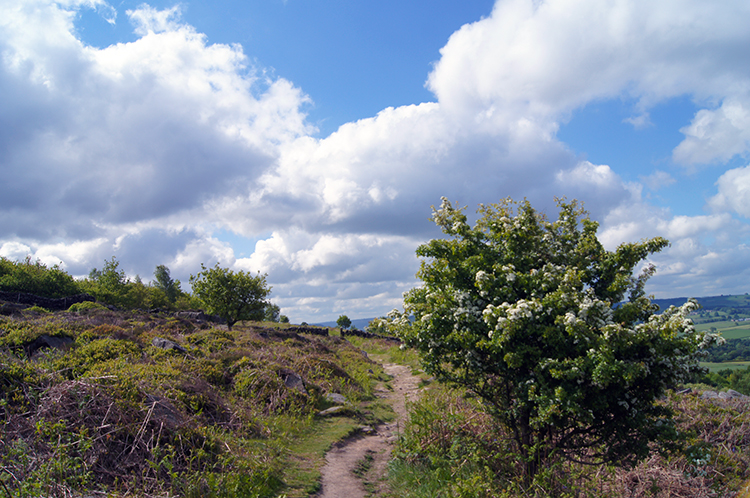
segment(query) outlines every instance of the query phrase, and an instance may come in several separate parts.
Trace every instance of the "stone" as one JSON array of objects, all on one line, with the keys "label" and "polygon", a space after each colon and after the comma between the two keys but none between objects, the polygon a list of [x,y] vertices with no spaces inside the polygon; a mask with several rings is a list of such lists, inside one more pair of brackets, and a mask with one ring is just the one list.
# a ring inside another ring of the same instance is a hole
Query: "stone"
[{"label": "stone", "polygon": [[297,391],[305,395],[308,395],[303,379],[299,375],[291,371],[287,371],[280,374],[283,380],[286,387]]},{"label": "stone", "polygon": [[345,406],[336,406],[329,408],[318,413],[319,416],[323,416],[323,417],[336,415],[338,414],[342,414],[348,411],[348,408]]},{"label": "stone", "polygon": [[166,350],[173,350],[183,354],[187,354],[187,350],[178,344],[170,340],[158,337],[155,337],[152,341],[152,345],[155,347]]},{"label": "stone", "polygon": [[149,406],[149,410],[153,419],[159,422],[163,422],[168,427],[173,429],[183,423],[183,416],[177,409],[168,399],[154,395],[148,394],[146,400]]},{"label": "stone", "polygon": [[332,403],[336,404],[343,405],[348,403],[345,397],[342,395],[338,393],[326,393],[325,398],[326,396],[326,400]]},{"label": "stone", "polygon": [[717,396],[721,399],[731,399],[742,398],[746,397],[746,396],[734,390],[730,389],[725,392],[720,392]]},{"label": "stone", "polygon": [[33,356],[38,350],[46,348],[63,349],[70,346],[74,342],[73,338],[66,336],[52,336],[44,334],[38,337],[32,342],[28,343],[23,346],[26,352],[29,357]]}]

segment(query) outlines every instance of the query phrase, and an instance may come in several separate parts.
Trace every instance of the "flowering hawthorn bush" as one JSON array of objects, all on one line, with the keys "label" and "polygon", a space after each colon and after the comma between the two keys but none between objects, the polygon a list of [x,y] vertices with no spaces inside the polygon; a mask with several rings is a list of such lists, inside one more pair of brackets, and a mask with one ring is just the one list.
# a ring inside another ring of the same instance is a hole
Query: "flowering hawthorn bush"
[{"label": "flowering hawthorn bush", "polygon": [[405,311],[389,315],[392,326],[407,344],[419,350],[426,371],[438,378],[463,386],[477,395],[512,436],[511,447],[519,457],[525,482],[529,485],[545,463],[561,457],[589,463],[617,462],[631,465],[648,454],[648,442],[676,434],[670,410],[654,401],[698,368],[699,353],[718,339],[715,335],[696,332],[687,315],[698,306],[693,300],[660,313],[644,294],[645,281],[656,271],[647,264],[637,277],[633,272],[648,255],[664,249],[669,244],[663,237],[622,245],[614,251],[606,251],[595,236],[598,226],[576,202],[558,201],[559,218],[551,222],[526,202],[516,203],[509,199],[479,208],[480,218],[472,228],[462,210],[444,198],[439,209],[433,209],[433,220],[448,237],[433,240],[419,247],[416,254],[424,258],[418,276],[424,284],[405,294]]}]

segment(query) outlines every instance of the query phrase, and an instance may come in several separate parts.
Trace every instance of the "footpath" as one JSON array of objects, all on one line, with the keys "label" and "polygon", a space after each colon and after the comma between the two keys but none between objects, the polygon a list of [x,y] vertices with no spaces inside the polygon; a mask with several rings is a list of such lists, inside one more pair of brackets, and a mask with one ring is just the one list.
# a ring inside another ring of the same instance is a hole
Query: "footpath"
[{"label": "footpath", "polygon": [[357,436],[343,441],[334,446],[326,455],[326,463],[322,470],[322,488],[317,497],[322,498],[363,498],[381,495],[387,491],[386,475],[392,447],[406,418],[407,412],[407,401],[415,400],[419,393],[419,377],[412,375],[411,367],[395,364],[383,364],[385,372],[393,377],[390,383],[392,390],[381,389],[376,392],[377,396],[387,401],[392,407],[396,415],[392,422],[374,427],[370,430],[365,430]]}]

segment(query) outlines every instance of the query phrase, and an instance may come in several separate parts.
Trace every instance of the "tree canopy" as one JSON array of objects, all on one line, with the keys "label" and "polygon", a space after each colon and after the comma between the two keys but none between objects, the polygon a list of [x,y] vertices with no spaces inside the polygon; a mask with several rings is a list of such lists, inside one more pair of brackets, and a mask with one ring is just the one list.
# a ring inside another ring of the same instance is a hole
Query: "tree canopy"
[{"label": "tree canopy", "polygon": [[340,315],[336,322],[339,327],[344,330],[348,329],[352,324],[351,319],[346,315]]},{"label": "tree canopy", "polygon": [[0,291],[8,291],[23,292],[51,298],[57,298],[69,296],[80,293],[81,291],[76,281],[58,265],[48,267],[39,260],[33,261],[28,257],[19,262],[12,261],[4,257],[0,257]]},{"label": "tree canopy", "polygon": [[645,264],[637,275],[633,274],[646,257],[665,248],[669,242],[661,237],[621,245],[614,251],[605,250],[596,236],[598,226],[576,202],[558,201],[559,215],[555,222],[534,210],[528,201],[516,203],[509,199],[479,208],[479,220],[471,227],[462,209],[444,198],[440,207],[433,210],[433,220],[447,237],[421,244],[416,253],[423,259],[418,275],[423,284],[405,294],[404,311],[389,316],[404,341],[419,351],[425,370],[441,379],[463,386],[478,396],[512,436],[512,450],[518,454],[528,484],[547,460],[562,457],[594,463],[612,461],[633,463],[648,453],[648,443],[672,433],[671,412],[654,401],[698,368],[698,353],[716,341],[715,335],[696,332],[687,314],[697,307],[694,301],[660,313],[643,292],[646,281],[655,272],[653,265]]},{"label": "tree canopy", "polygon": [[169,303],[175,303],[177,298],[181,292],[180,288],[181,284],[179,280],[172,279],[169,268],[164,265],[158,265],[155,270],[154,274],[155,280],[155,287],[163,291],[166,296]]},{"label": "tree canopy", "polygon": [[218,315],[225,319],[230,330],[237,321],[244,320],[262,320],[266,309],[269,304],[266,300],[271,290],[267,283],[265,274],[252,275],[243,271],[234,272],[228,269],[220,267],[218,263],[212,268],[207,268],[202,264],[202,270],[196,276],[190,275],[190,281],[194,294],[202,300],[209,313]]}]

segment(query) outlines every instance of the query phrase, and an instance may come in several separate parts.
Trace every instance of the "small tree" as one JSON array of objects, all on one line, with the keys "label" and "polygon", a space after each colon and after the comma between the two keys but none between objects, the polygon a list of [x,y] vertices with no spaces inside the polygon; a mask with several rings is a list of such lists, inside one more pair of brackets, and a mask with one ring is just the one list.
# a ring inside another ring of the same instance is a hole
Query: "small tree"
[{"label": "small tree", "polygon": [[267,322],[280,322],[280,307],[277,305],[272,303],[268,303],[264,310],[264,316],[263,320]]},{"label": "small tree", "polygon": [[337,325],[343,330],[345,330],[351,327],[352,323],[348,316],[346,315],[341,315],[337,320]]},{"label": "small tree", "polygon": [[126,307],[130,305],[131,301],[128,295],[131,282],[127,277],[125,271],[120,269],[120,264],[114,255],[110,260],[106,260],[102,270],[95,268],[90,271],[88,280],[80,283],[83,290],[90,293],[98,300],[113,305]]},{"label": "small tree", "polygon": [[590,463],[607,462],[633,463],[648,453],[648,443],[673,432],[670,410],[654,401],[698,368],[697,353],[717,339],[712,334],[696,333],[687,314],[698,306],[694,301],[660,314],[644,293],[644,284],[655,268],[646,265],[638,277],[632,273],[645,257],[668,246],[663,237],[622,245],[612,252],[604,249],[595,235],[598,227],[576,203],[559,202],[559,220],[550,222],[527,202],[517,204],[510,200],[478,209],[481,216],[474,227],[469,225],[462,209],[443,199],[441,207],[433,212],[433,220],[449,238],[431,240],[416,251],[423,260],[418,276],[424,284],[406,293],[404,312],[389,315],[396,332],[420,353],[425,370],[441,379],[463,386],[484,400],[486,406],[511,436],[513,450],[519,457],[525,484],[530,486],[541,467],[561,456]]},{"label": "small tree", "polygon": [[225,319],[230,330],[237,321],[244,320],[262,320],[268,303],[265,299],[270,293],[270,288],[267,284],[265,274],[252,275],[243,271],[236,272],[220,267],[218,263],[212,268],[207,268],[202,264],[202,270],[196,276],[190,275],[190,283],[196,296],[200,298],[206,306],[207,311],[212,314],[216,314]]},{"label": "small tree", "polygon": [[171,277],[169,268],[164,265],[158,265],[155,270],[154,274],[155,280],[155,287],[163,291],[166,296],[169,303],[174,304],[181,291],[180,286],[181,285],[179,280],[173,280]]}]

